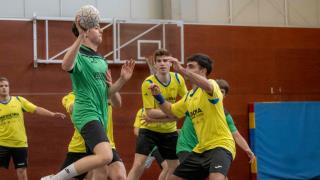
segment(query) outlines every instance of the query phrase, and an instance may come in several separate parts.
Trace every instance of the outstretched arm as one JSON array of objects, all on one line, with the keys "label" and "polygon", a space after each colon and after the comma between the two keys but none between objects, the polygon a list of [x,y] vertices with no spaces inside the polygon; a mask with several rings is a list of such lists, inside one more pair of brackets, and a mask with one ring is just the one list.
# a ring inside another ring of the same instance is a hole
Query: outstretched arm
[{"label": "outstretched arm", "polygon": [[176,58],[170,57],[169,60],[173,65],[174,70],[184,76],[193,84],[195,84],[199,87],[204,90],[210,95],[212,95],[213,91],[213,86],[207,78],[193,72],[189,71],[185,68],[184,69]]},{"label": "outstretched arm", "polygon": [[35,113],[39,115],[51,117],[64,119],[66,117],[63,113],[57,112],[52,112],[46,109],[41,107],[37,107],[35,111]]}]

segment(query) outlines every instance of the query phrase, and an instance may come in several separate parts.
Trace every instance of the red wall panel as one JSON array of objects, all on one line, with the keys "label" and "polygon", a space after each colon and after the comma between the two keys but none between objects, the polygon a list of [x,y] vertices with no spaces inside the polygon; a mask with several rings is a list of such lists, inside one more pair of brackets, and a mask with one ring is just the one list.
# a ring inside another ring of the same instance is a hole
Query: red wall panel
[{"label": "red wall panel", "polygon": [[[238,129],[244,137],[248,139],[248,103],[260,101],[271,101],[320,100],[320,83],[318,83],[320,68],[320,61],[319,57],[320,49],[320,29],[254,27],[214,26],[185,25],[185,56],[200,52],[207,54],[214,59],[214,68],[211,78],[224,78],[230,83],[231,87],[230,95],[225,100],[225,106],[233,116]],[[32,22],[0,21],[0,76],[9,77],[12,95],[21,95],[38,105],[54,111],[65,112],[61,104],[61,97],[72,89],[68,73],[62,71],[59,65],[47,65],[41,64],[37,69],[33,68],[32,29]],[[43,175],[56,172],[63,161],[73,129],[69,118],[65,120],[59,120],[26,114],[25,119],[29,141],[29,179],[38,179]],[[122,89],[123,107],[119,109],[114,109],[114,131],[117,148],[126,166],[128,172],[133,160],[135,148],[135,139],[132,129],[135,114],[142,104],[140,94],[140,85],[149,72],[146,65],[137,65],[132,80]],[[70,45],[74,39],[70,32],[71,22],[49,22],[49,31],[50,57]],[[248,160],[244,152],[238,147],[237,156],[232,165],[229,175],[229,179],[249,179],[249,167]],[[104,42],[99,50],[103,55],[112,50],[112,29],[108,29],[103,33]],[[44,24],[40,21],[38,28],[39,57],[45,58]],[[143,179],[156,179],[159,169],[155,165],[144,174]],[[15,179],[15,174],[12,168],[8,171],[0,170],[0,179]],[[131,45],[123,57],[134,57],[136,52],[135,45]],[[115,80],[119,75],[120,65],[110,65]],[[168,32],[170,39],[178,38]],[[173,48],[175,43],[169,43],[167,47]]]}]

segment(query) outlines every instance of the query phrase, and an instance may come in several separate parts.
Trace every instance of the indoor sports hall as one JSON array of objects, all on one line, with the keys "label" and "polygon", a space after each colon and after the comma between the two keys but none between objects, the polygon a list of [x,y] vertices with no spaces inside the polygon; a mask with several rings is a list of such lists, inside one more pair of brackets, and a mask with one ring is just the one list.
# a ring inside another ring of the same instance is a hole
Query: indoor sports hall
[{"label": "indoor sports hall", "polygon": [[[13,99],[22,97],[35,104],[54,112],[60,112],[66,115],[65,119],[42,116],[32,113],[25,112],[23,117],[27,138],[27,176],[29,180],[38,180],[42,177],[59,172],[68,151],[68,145],[75,129],[70,116],[62,104],[62,98],[72,91],[71,72],[64,71],[61,67],[64,57],[76,39],[71,30],[77,12],[83,5],[92,5],[99,10],[102,41],[97,51],[106,61],[114,83],[120,76],[120,71],[126,60],[134,59],[135,65],[131,79],[120,90],[122,102],[121,107],[112,109],[114,139],[117,151],[120,156],[128,174],[134,162],[137,138],[134,134],[134,123],[137,111],[143,107],[141,85],[150,74],[147,61],[156,49],[167,49],[185,68],[190,56],[196,53],[207,54],[213,61],[213,69],[208,79],[225,79],[231,87],[227,97],[223,101],[223,106],[231,114],[237,130],[249,145],[256,158],[250,163],[246,152],[236,145],[236,154],[230,166],[227,176],[228,180],[320,180],[320,28],[320,0],[3,0],[0,7],[0,77],[6,77],[10,86],[10,96],[8,100],[0,99],[0,161],[3,156],[1,148],[6,126],[15,114],[4,114],[4,107]],[[146,167],[140,179],[145,180],[157,180],[161,170],[155,159],[150,167]],[[11,158],[8,170],[0,167],[0,180],[13,180],[18,179],[14,163]],[[185,119],[181,118],[176,122],[179,130],[182,126]],[[192,88],[187,78],[185,78],[187,89]]]}]

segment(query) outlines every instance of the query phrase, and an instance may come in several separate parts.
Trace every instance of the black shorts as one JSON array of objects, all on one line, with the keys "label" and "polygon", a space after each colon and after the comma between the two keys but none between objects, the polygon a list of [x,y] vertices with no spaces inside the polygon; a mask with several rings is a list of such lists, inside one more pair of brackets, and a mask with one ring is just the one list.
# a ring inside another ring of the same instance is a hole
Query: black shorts
[{"label": "black shorts", "polygon": [[93,120],[84,125],[82,129],[81,130],[81,135],[83,138],[85,142],[87,150],[87,152],[92,154],[93,152],[94,147],[98,144],[102,142],[109,142],[107,137],[106,136],[105,129],[101,123],[101,122],[97,120]]},{"label": "black shorts", "polygon": [[2,167],[8,169],[11,158],[12,157],[14,163],[15,169],[20,168],[26,168],[28,165],[28,151],[26,147],[17,147],[19,148],[12,147],[8,147],[0,146],[0,167]]},{"label": "black shorts", "polygon": [[176,132],[166,133],[162,133],[156,132],[146,129],[140,129],[136,144],[136,153],[141,154],[148,156],[155,146],[157,146],[161,155],[163,159],[174,160],[178,159],[176,155],[176,146],[178,137],[178,133]]},{"label": "black shorts", "polygon": [[204,152],[202,153],[196,153],[192,152],[176,169],[174,172],[174,176],[175,175],[182,178],[190,180],[196,180],[205,179],[209,174],[210,173],[220,173],[226,176],[229,170],[232,160],[232,154],[227,150],[223,148],[219,147]]},{"label": "black shorts", "polygon": [[151,155],[152,156],[156,159],[157,163],[161,169],[163,168],[161,164],[162,164],[164,160],[159,151],[157,147],[155,150],[154,149]]},{"label": "black shorts", "polygon": [[180,163],[182,163],[188,156],[192,154],[192,152],[184,151],[180,151],[182,152],[177,153],[178,158]]},{"label": "black shorts", "polygon": [[[91,155],[87,153],[82,153],[68,152],[64,162],[60,170],[64,169],[65,168],[73,163],[86,156]],[[84,173],[75,177],[74,178],[79,180],[83,180],[87,174],[88,173]]]},{"label": "black shorts", "polygon": [[113,157],[112,161],[107,165],[109,165],[113,163],[118,161],[121,162],[122,162],[122,158],[121,160],[120,156],[117,151],[113,148],[112,149]]}]

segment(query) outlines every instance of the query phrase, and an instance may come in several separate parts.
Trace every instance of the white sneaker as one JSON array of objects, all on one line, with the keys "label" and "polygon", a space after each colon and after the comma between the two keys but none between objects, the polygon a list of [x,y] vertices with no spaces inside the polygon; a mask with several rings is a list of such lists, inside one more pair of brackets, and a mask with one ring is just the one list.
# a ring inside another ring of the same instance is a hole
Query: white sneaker
[{"label": "white sneaker", "polygon": [[44,177],[43,178],[42,176],[40,180],[54,180],[53,176],[55,175],[49,175]]}]

